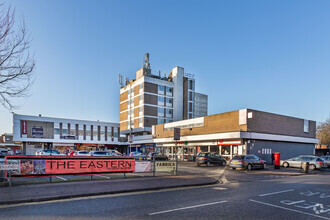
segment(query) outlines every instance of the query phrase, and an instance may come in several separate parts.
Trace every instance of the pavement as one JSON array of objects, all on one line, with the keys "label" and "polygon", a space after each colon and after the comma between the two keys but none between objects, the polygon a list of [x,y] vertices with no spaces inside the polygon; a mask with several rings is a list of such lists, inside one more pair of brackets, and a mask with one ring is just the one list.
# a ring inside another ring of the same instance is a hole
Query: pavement
[{"label": "pavement", "polygon": [[110,194],[144,191],[156,190],[183,187],[210,185],[218,183],[224,183],[228,182],[223,180],[224,171],[227,170],[228,177],[231,176],[228,180],[242,179],[242,174],[245,173],[245,179],[254,179],[258,176],[293,176],[306,175],[298,169],[281,168],[280,170],[276,170],[271,166],[264,170],[255,170],[251,171],[241,170],[230,170],[228,166],[224,167],[220,167],[216,166],[212,167],[196,167],[195,163],[183,163],[178,166],[181,168],[177,176],[160,176],[152,177],[148,176],[137,178],[96,180],[90,181],[77,181],[50,183],[23,184],[15,185],[11,187],[0,187],[0,205],[7,204],[12,204],[33,202],[54,200],[63,199]]},{"label": "pavement", "polygon": [[132,192],[173,188],[193,186],[198,186],[215,184],[219,181],[214,178],[210,177],[191,175],[184,175],[180,176],[149,177],[126,179],[104,180],[83,181],[73,182],[51,183],[22,185],[11,187],[0,187],[0,204],[11,204],[33,202],[53,200],[100,195],[122,193]]}]

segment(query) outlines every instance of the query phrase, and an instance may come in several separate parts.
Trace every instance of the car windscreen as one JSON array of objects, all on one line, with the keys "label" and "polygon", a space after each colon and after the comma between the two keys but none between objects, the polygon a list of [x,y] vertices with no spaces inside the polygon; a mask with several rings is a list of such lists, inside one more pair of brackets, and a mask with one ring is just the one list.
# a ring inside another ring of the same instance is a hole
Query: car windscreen
[{"label": "car windscreen", "polygon": [[244,159],[245,156],[235,156],[231,159],[234,160],[239,160]]},{"label": "car windscreen", "polygon": [[325,162],[323,158],[317,158],[316,161]]},{"label": "car windscreen", "polygon": [[200,153],[199,152],[198,157],[202,157],[209,156],[209,154],[207,153]]},{"label": "car windscreen", "polygon": [[79,152],[79,154],[88,154],[90,152],[86,151],[83,151]]},{"label": "car windscreen", "polygon": [[106,155],[108,153],[104,152],[95,152],[92,154],[99,155]]}]

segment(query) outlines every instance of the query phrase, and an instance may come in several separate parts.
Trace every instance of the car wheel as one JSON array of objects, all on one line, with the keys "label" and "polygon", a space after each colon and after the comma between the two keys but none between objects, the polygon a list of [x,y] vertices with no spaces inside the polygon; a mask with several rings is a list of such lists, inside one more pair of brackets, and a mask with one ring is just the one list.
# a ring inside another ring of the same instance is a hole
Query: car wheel
[{"label": "car wheel", "polygon": [[226,161],[223,161],[221,165],[224,166],[226,166]]},{"label": "car wheel", "polygon": [[252,165],[250,164],[247,165],[247,170],[250,171],[252,170]]},{"label": "car wheel", "polygon": [[232,171],[233,170],[237,169],[235,167],[231,167]]},{"label": "car wheel", "polygon": [[283,167],[288,168],[289,166],[290,165],[286,162],[284,162],[283,165]]},{"label": "car wheel", "polygon": [[266,169],[267,168],[267,164],[265,162],[262,167],[262,169]]},{"label": "car wheel", "polygon": [[207,160],[207,162],[206,166],[209,167],[211,165],[209,160],[208,162]]},{"label": "car wheel", "polygon": [[310,165],[309,166],[309,170],[315,170],[316,168],[317,167],[313,164],[312,164]]}]

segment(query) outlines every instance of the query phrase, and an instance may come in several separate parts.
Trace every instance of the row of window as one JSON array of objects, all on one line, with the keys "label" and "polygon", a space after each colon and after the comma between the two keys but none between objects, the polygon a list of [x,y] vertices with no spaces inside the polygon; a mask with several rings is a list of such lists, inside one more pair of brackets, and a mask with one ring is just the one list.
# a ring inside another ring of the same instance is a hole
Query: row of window
[{"label": "row of window", "polygon": [[79,139],[79,135],[83,137],[83,140],[86,140],[89,136],[89,140],[93,140],[95,136],[99,142],[103,137],[105,141],[111,140],[112,142],[114,137],[118,137],[119,133],[119,127],[110,127],[106,126],[102,127],[105,129],[101,129],[101,126],[97,126],[89,125],[91,126],[83,125],[83,130],[79,129],[79,125],[77,124],[74,125],[69,123],[67,124],[67,128],[63,128],[63,123],[59,123],[59,128],[54,128],[54,134],[56,135],[60,135],[60,139],[68,139],[68,135],[75,139]]},{"label": "row of window", "polygon": [[[160,85],[158,85],[158,94],[165,94],[169,96],[172,96],[173,94],[173,89],[172,87],[168,87]],[[166,93],[164,92],[165,90],[166,92]]]},{"label": "row of window", "polygon": [[161,124],[173,122],[173,120],[171,119],[157,119],[157,124]]},{"label": "row of window", "polygon": [[172,109],[164,108],[158,108],[158,116],[164,116],[164,113],[166,113],[165,117],[172,118],[173,116],[173,111]]}]

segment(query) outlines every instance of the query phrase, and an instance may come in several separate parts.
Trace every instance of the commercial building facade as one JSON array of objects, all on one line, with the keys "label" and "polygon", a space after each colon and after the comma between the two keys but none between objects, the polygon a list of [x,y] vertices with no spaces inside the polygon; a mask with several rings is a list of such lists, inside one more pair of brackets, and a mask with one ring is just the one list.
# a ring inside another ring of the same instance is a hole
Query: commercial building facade
[{"label": "commercial building facade", "polygon": [[113,123],[94,121],[89,121],[69,119],[35,116],[13,114],[13,124],[14,134],[13,139],[16,144],[20,144],[23,155],[35,155],[35,152],[42,149],[56,149],[63,153],[66,153],[71,150],[92,150],[112,148],[119,148],[119,140],[120,136],[119,123]]},{"label": "commercial building facade", "polygon": [[[275,114],[249,109],[244,109],[235,111],[180,121],[156,125],[152,129],[152,137],[148,140],[134,140],[134,144],[145,143],[154,144],[157,150],[169,156],[171,160],[177,156],[179,160],[193,160],[199,152],[204,152],[208,151],[218,153],[229,160],[235,155],[254,154],[271,164],[271,154],[274,152],[280,152],[283,159],[289,158],[303,154],[314,155],[315,145],[319,141],[316,138],[316,122],[282,115]],[[175,142],[173,139],[173,128],[181,128],[181,138],[177,143],[177,150],[175,147]]]},{"label": "commercial building facade", "polygon": [[[192,74],[188,74],[184,72],[184,68],[180,67],[174,67],[168,76],[152,75],[149,60],[149,54],[146,55],[143,67],[136,72],[136,79],[125,83],[120,90],[120,126],[122,134],[146,135],[151,133],[151,126],[158,124],[169,123],[175,121],[196,117],[194,109],[195,101],[195,80]],[[200,94],[203,95],[204,104],[207,109],[207,95]]]}]

